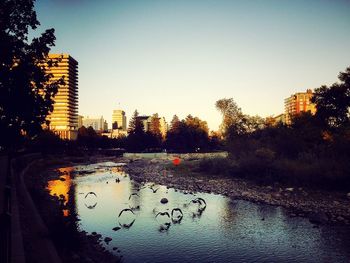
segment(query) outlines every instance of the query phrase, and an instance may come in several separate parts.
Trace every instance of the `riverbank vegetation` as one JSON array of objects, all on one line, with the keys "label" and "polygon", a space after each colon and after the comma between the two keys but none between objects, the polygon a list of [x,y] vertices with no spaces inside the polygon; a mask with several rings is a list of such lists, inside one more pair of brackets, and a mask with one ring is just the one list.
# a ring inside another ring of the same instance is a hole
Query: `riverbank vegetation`
[{"label": "riverbank vegetation", "polygon": [[329,87],[323,86],[315,90],[312,100],[316,105],[317,112],[314,116],[307,112],[293,116],[291,125],[263,123],[259,117],[254,117],[243,114],[241,110],[232,99],[219,100],[216,105],[223,115],[221,130],[225,140],[225,145],[230,157],[223,159],[201,160],[196,169],[202,172],[247,178],[265,184],[269,184],[277,182],[292,185],[302,185],[310,187],[320,187],[329,189],[350,190],[350,119],[349,113],[350,101],[350,67],[344,72],[339,75],[339,83],[334,84]]}]

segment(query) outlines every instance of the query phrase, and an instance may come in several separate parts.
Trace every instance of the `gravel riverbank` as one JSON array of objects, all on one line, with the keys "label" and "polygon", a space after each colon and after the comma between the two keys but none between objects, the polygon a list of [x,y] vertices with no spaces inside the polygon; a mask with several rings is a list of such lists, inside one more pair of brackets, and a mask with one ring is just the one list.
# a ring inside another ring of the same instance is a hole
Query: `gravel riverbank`
[{"label": "gravel riverbank", "polygon": [[162,158],[147,159],[141,158],[125,158],[121,160],[127,163],[125,170],[135,180],[139,182],[152,182],[168,186],[169,187],[192,193],[197,192],[205,192],[225,195],[232,198],[284,207],[288,209],[291,217],[308,217],[311,222],[316,224],[350,224],[350,198],[345,193],[308,190],[303,188],[283,187],[278,185],[260,186],[252,182],[243,180],[239,178],[222,178],[209,175],[194,173],[184,173],[177,169],[171,169],[171,158],[166,159]]}]

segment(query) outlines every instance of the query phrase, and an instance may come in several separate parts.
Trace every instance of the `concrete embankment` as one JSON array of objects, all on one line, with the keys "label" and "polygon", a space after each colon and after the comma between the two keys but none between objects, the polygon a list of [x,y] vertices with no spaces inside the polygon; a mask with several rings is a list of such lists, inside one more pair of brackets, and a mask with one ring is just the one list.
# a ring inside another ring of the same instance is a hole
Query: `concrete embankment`
[{"label": "concrete embankment", "polygon": [[[61,261],[53,244],[49,237],[48,231],[37,210],[29,193],[24,183],[23,176],[25,176],[27,170],[37,159],[41,158],[41,154],[29,154],[25,155],[13,157],[9,163],[8,156],[3,156],[0,161],[1,169],[1,177],[0,187],[5,190],[1,196],[1,204],[3,205],[7,200],[7,205],[0,207],[3,213],[2,218],[6,217],[9,220],[2,224],[7,230],[6,236],[2,237],[2,252],[5,252],[1,261],[5,263],[10,262],[22,263],[28,261],[26,257],[30,247],[30,254],[36,256],[30,259],[38,263],[43,262],[60,263]],[[23,216],[30,217],[30,224],[23,226]],[[24,230],[26,233],[25,247],[23,238]]]}]

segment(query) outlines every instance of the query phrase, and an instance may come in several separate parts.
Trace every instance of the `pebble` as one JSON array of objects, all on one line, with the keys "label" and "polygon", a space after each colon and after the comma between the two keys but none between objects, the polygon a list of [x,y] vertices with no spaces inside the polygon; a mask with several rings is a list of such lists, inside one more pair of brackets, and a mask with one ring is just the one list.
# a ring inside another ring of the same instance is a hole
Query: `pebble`
[{"label": "pebble", "polygon": [[338,220],[336,221],[344,221],[344,217],[340,216],[339,215],[336,219]]},{"label": "pebble", "polygon": [[109,237],[105,237],[104,240],[107,244],[108,243],[113,239]]},{"label": "pebble", "polygon": [[168,203],[168,199],[167,198],[163,198],[159,201],[163,204],[164,204]]}]

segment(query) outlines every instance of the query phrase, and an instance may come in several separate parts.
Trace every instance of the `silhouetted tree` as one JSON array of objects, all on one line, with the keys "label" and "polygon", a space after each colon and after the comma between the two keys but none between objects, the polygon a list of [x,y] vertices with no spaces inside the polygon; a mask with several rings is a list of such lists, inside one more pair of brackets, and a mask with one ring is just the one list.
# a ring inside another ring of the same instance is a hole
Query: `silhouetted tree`
[{"label": "silhouetted tree", "polygon": [[137,110],[135,110],[133,115],[129,123],[128,134],[137,134],[144,133],[144,127],[142,122],[139,117],[139,114]]},{"label": "silhouetted tree", "polygon": [[112,129],[115,130],[119,128],[118,125],[117,121],[116,121],[112,123]]},{"label": "silhouetted tree", "polygon": [[51,75],[45,73],[43,68],[53,66],[52,61],[47,62],[48,54],[55,41],[54,29],[48,29],[39,37],[28,40],[28,33],[30,29],[35,30],[40,24],[37,19],[33,0],[19,1],[4,0],[0,2],[0,120],[0,146],[6,147],[14,144],[20,137],[24,135],[32,137],[39,133],[42,129],[42,124],[45,123],[46,117],[53,109],[53,97],[57,92],[58,86],[63,80],[49,82]]},{"label": "silhouetted tree", "polygon": [[340,73],[338,77],[341,83],[335,83],[328,87],[324,85],[317,89],[315,91],[312,98],[312,102],[316,103],[316,117],[323,122],[326,127],[332,129],[347,125],[350,123],[350,111],[349,113],[350,105],[350,66],[345,71]]},{"label": "silhouetted tree", "polygon": [[170,126],[170,130],[171,132],[176,131],[179,127],[181,122],[177,115],[174,115],[171,121]]},{"label": "silhouetted tree", "polygon": [[207,123],[201,120],[197,117],[195,117],[188,115],[185,120],[179,121],[175,120],[172,125],[167,135],[165,144],[167,149],[179,152],[192,152],[205,149],[208,149],[209,143],[208,130]]},{"label": "silhouetted tree", "polygon": [[217,109],[221,112],[222,116],[222,122],[220,126],[220,129],[223,135],[226,136],[227,131],[231,125],[237,125],[242,118],[243,114],[241,110],[233,99],[234,98],[230,98],[228,99],[224,98],[217,101],[215,105]]}]

